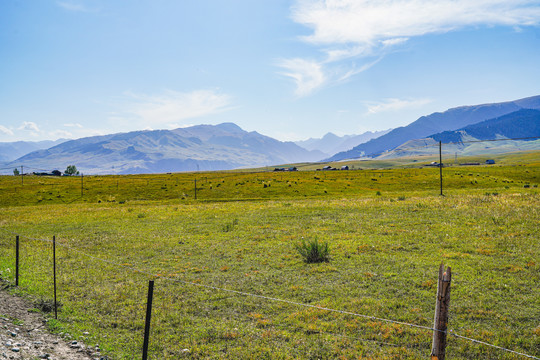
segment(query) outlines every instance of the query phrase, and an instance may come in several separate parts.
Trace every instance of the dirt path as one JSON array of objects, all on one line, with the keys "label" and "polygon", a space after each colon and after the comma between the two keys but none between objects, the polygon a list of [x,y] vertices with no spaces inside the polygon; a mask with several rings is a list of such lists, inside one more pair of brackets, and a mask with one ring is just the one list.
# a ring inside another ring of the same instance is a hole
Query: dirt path
[{"label": "dirt path", "polygon": [[34,307],[34,306],[24,299],[14,296],[4,290],[0,290],[0,360],[6,359],[25,360],[45,359],[56,360],[86,360],[93,359],[104,360],[108,357],[102,357],[97,349],[89,348],[80,342],[72,341],[68,341],[47,331],[45,318],[40,314],[28,311]]}]

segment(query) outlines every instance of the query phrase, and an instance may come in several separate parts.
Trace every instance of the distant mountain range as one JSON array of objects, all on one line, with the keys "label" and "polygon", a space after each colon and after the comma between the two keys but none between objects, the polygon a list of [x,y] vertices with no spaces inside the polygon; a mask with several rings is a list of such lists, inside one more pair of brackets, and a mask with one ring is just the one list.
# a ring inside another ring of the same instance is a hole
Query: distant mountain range
[{"label": "distant mountain range", "polygon": [[441,141],[447,143],[453,142],[460,143],[471,139],[480,140],[487,140],[505,138],[526,138],[534,136],[540,136],[540,110],[526,109],[522,109],[515,112],[510,113],[497,118],[484,121],[471,125],[455,131],[447,131],[429,136],[437,141]]},{"label": "distant mountain range", "polygon": [[138,131],[91,137],[68,141],[44,150],[33,151],[6,166],[24,166],[28,169],[56,169],[63,170],[69,165],[76,165],[79,171],[88,174],[127,174],[231,169],[243,167],[256,167],[319,160],[324,156],[323,152],[306,150],[291,142],[282,142],[255,132],[246,132],[233,123],[225,123],[218,125],[202,125],[172,130]]},{"label": "distant mountain range", "polygon": [[404,127],[397,128],[382,136],[359,145],[348,151],[338,153],[326,160],[331,161],[337,161],[347,159],[358,158],[364,156],[375,157],[394,149],[410,140],[426,138],[431,135],[447,131],[452,131],[487,120],[495,118],[515,112],[521,109],[540,109],[540,96],[535,96],[518,100],[499,103],[457,107],[441,113],[437,112],[427,116],[423,116],[414,122]]},{"label": "distant mountain range", "polygon": [[24,166],[25,172],[63,170],[69,165],[74,165],[84,174],[128,174],[191,171],[227,170],[239,168],[271,166],[305,162],[320,161],[334,152],[346,149],[330,157],[327,162],[368,156],[382,158],[433,154],[435,145],[440,141],[445,143],[444,149],[445,153],[458,152],[462,155],[533,149],[540,149],[540,139],[533,140],[494,142],[478,142],[478,140],[488,140],[508,138],[527,138],[540,136],[540,95],[509,102],[460,107],[422,117],[407,126],[387,131],[339,137],[330,132],[320,139],[310,139],[296,143],[279,141],[255,132],[247,132],[231,122],[218,125],[202,125],[172,130],[138,131],[83,138],[69,141],[0,143],[0,168],[4,174],[16,167]]},{"label": "distant mountain range", "polygon": [[[534,150],[540,149],[540,110],[522,109],[494,119],[487,120],[452,131],[446,131],[421,139],[415,139],[408,141],[392,150],[382,154],[377,158],[390,158],[431,154],[437,153],[439,141],[443,143],[443,153],[450,154],[458,153],[462,155],[491,154],[513,151]],[[522,140],[507,141],[503,139],[520,139]]]},{"label": "distant mountain range", "polygon": [[0,143],[0,162],[6,162],[14,160],[33,151],[50,148],[61,143],[66,141],[66,139],[60,139],[55,141],[50,141],[50,140],[34,142],[26,141],[10,142]]},{"label": "distant mountain range", "polygon": [[382,136],[391,131],[391,129],[388,130],[371,132],[369,131],[359,135],[352,135],[338,136],[330,132],[325,135],[321,138],[311,138],[307,140],[297,141],[294,143],[308,150],[317,150],[326,154],[326,156],[330,156],[339,152],[349,150],[358,145],[366,142],[372,139]]}]

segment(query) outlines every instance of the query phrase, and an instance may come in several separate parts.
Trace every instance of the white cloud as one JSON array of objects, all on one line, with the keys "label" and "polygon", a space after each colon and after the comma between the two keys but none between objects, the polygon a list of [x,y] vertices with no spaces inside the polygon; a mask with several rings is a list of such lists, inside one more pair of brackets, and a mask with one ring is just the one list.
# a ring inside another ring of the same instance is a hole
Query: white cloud
[{"label": "white cloud", "polygon": [[[313,30],[309,36],[302,36],[301,40],[313,45],[320,53],[320,60],[312,60],[297,59],[283,60],[277,65],[290,70],[286,75],[294,79],[297,85],[296,94],[304,96],[323,86],[346,79],[367,69],[387,54],[414,37],[429,34],[442,33],[477,26],[509,26],[515,28],[540,24],[540,5],[539,0],[350,0],[298,0],[292,10],[292,20]],[[310,64],[308,68],[301,68],[301,63]],[[350,63],[340,66],[335,65],[345,61]],[[289,62],[297,66],[285,66]],[[361,66],[357,66],[355,62],[360,62]],[[379,58],[373,62],[371,58]]]},{"label": "white cloud", "polygon": [[485,25],[490,26],[494,25],[517,26],[537,25],[540,20],[540,5],[537,0],[395,0],[380,1],[376,0],[302,0],[293,8],[293,19],[297,22],[313,29],[313,34],[302,38],[314,44],[359,44],[376,46],[378,42],[398,38],[403,38],[450,31],[469,26]]},{"label": "white cloud", "polygon": [[7,135],[13,136],[14,135],[13,131],[8,128],[4,127],[5,126],[0,125],[0,133]]},{"label": "white cloud", "polygon": [[368,114],[375,114],[383,112],[404,110],[402,109],[418,108],[423,106],[433,101],[429,99],[415,99],[409,100],[390,98],[382,102],[378,102],[366,103],[368,110]]},{"label": "white cloud", "polygon": [[287,59],[281,60],[277,65],[285,69],[281,74],[291,78],[295,82],[296,86],[295,94],[298,96],[304,96],[309,94],[314,90],[322,86],[327,80],[322,70],[322,64],[313,61],[296,58],[297,59]]},{"label": "white cloud", "polygon": [[187,93],[172,91],[169,90],[162,94],[156,95],[146,95],[142,94],[126,93],[127,99],[124,112],[141,120],[146,126],[175,124],[176,125],[184,120],[220,113],[232,109],[230,96],[213,90],[198,90]]},{"label": "white cloud", "polygon": [[38,132],[40,131],[36,123],[32,122],[26,122],[26,121],[17,129],[19,130],[30,131],[34,132]]}]

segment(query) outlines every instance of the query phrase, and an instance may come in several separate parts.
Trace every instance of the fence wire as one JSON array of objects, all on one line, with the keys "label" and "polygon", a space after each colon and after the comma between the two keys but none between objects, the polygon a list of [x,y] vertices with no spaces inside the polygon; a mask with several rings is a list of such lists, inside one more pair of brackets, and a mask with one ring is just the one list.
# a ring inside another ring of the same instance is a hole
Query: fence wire
[{"label": "fence wire", "polygon": [[[394,324],[425,330],[444,332],[454,337],[500,350],[529,358],[540,360],[540,358],[472,338],[460,335],[453,330],[442,331],[428,326],[424,326],[395,320],[357,313],[349,311],[334,309],[317,305],[307,304],[269,296],[230,289],[184,280],[167,276],[162,276],[158,274],[139,269],[134,266],[123,264],[91,255],[83,251],[57,240],[57,245],[78,253],[93,260],[122,268],[127,271],[145,275],[151,278],[157,279],[161,279],[216,291],[220,291],[242,296],[267,300],[273,302],[283,303],[296,306],[321,310],[334,313]],[[31,240],[52,243],[52,240],[48,239],[28,237],[11,231],[3,231]]]}]

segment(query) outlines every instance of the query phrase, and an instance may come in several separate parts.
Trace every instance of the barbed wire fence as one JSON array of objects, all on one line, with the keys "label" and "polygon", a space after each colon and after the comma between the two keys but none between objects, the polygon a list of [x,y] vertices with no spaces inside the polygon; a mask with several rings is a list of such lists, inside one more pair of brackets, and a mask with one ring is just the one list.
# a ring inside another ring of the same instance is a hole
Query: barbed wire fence
[{"label": "barbed wire fence", "polygon": [[[158,289],[167,289],[173,284],[178,284],[207,291],[211,295],[206,301],[214,301],[211,296],[215,296],[222,301],[222,293],[256,301],[254,308],[259,309],[261,301],[270,304],[278,304],[325,313],[404,327],[430,333],[440,331],[432,327],[376,316],[284,299],[264,294],[243,291],[186,280],[179,277],[155,273],[127,263],[121,263],[90,254],[65,242],[56,240],[56,245],[64,249],[63,254],[59,257],[61,286],[60,298],[68,298],[68,292],[72,296],[93,296],[92,304],[102,310],[99,321],[102,326],[117,328],[120,317],[128,331],[142,331],[142,321],[144,310],[144,282],[149,279],[160,281]],[[3,230],[3,233],[13,238],[17,235],[22,241],[21,275],[24,280],[20,286],[41,298],[50,297],[51,287],[35,287],[36,282],[50,283],[51,273],[51,239],[31,237],[19,234],[15,232]],[[289,324],[279,324],[271,323],[264,326],[263,331],[280,329],[288,333],[312,334],[351,341],[358,341],[383,347],[402,349],[424,356],[429,349],[425,343],[409,344],[398,344],[385,342],[381,339],[365,338],[326,330],[316,325],[309,329],[299,329]],[[172,321],[180,325],[190,315],[171,305],[179,299],[165,291],[156,303],[156,316],[153,329],[159,341],[177,334],[170,333],[173,326],[163,326]],[[536,356],[520,352],[463,335],[452,329],[444,332],[451,337],[526,358],[540,359]],[[258,328],[246,322],[232,319],[238,326],[219,336],[231,339],[239,339],[239,332],[244,331],[247,335],[246,346]],[[106,267],[103,277],[99,281],[102,287],[88,292],[87,284],[94,283],[82,269],[93,265],[89,262]],[[131,332],[131,336],[119,336],[113,345],[131,350],[131,358],[139,357],[140,342]],[[160,346],[150,346],[150,352],[154,351],[155,358],[180,354],[188,348],[174,351]],[[3,268],[13,268],[5,256],[8,249],[13,247],[13,242],[4,238],[0,243],[0,250],[4,251]],[[73,284],[73,276],[65,277],[68,270],[77,274],[78,284]],[[273,337],[269,340],[276,346],[284,345],[277,339]],[[113,269],[122,269],[126,278],[122,279],[120,274]],[[196,340],[190,339],[188,343],[197,348]],[[126,309],[121,306],[125,304],[139,304]],[[10,273],[0,273],[6,281]],[[66,321],[74,314],[70,312],[66,316]],[[74,257],[75,253],[89,260]],[[218,312],[214,306],[209,312]],[[200,321],[202,317],[195,317],[194,321]],[[279,311],[292,311],[285,309],[279,307]],[[126,282],[132,285],[127,289]],[[35,264],[41,264],[37,269]],[[249,331],[255,331],[251,336]],[[189,292],[187,287],[182,288]]]}]

